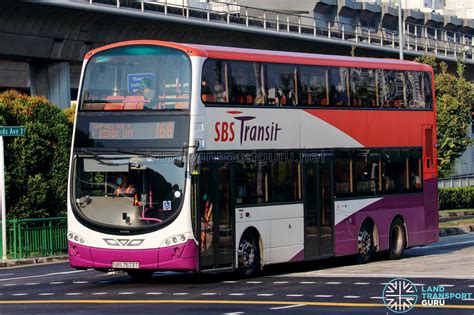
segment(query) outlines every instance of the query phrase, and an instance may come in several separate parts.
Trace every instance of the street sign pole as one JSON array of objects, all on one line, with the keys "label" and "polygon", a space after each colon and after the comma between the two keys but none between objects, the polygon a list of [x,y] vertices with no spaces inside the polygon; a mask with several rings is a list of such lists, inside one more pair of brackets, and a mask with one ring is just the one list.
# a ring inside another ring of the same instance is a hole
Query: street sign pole
[{"label": "street sign pole", "polygon": [[0,191],[1,205],[1,219],[2,225],[1,223],[2,233],[2,259],[5,260],[7,259],[7,242],[6,219],[6,213],[5,190],[5,183],[4,160],[4,147],[3,136],[0,136],[0,187],[1,193]]},{"label": "street sign pole", "polygon": [[5,172],[4,147],[3,136],[24,136],[27,129],[23,126],[0,126],[0,196],[1,200],[0,204],[1,208],[0,210],[1,215],[2,241],[2,259],[5,260],[7,259],[7,221],[6,210],[5,187]]}]

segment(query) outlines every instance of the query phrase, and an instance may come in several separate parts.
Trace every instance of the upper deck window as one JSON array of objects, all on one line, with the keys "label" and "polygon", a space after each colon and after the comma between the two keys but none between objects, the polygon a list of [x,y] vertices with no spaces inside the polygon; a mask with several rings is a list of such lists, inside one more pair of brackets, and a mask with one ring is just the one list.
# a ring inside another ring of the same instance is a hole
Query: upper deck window
[{"label": "upper deck window", "polygon": [[191,65],[189,58],[186,54],[178,50],[166,47],[146,45],[121,46],[94,54],[86,66],[82,97],[81,110],[165,110],[172,109],[185,110],[189,109],[190,99]]},{"label": "upper deck window", "polygon": [[433,101],[431,78],[430,74],[426,72],[353,67],[323,66],[227,60],[209,59],[204,63],[202,78],[202,101],[207,104],[256,105],[294,107],[299,106],[312,107],[361,108],[420,109],[427,110],[432,109]]}]

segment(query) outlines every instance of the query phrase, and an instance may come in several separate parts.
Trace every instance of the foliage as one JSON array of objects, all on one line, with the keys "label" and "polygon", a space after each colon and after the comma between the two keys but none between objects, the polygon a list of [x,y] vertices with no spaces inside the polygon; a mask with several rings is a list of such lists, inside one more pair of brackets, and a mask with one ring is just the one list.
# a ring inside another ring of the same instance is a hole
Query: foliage
[{"label": "foliage", "polygon": [[[474,83],[467,81],[464,77],[464,71],[465,67],[462,59],[458,59],[457,70],[457,76],[452,74],[447,73],[447,64],[439,63],[443,73],[435,74],[435,86],[437,101],[437,105],[436,109],[437,117],[438,168],[440,176],[445,177],[451,175],[455,160],[460,157],[471,143],[471,140],[468,133],[471,122],[471,111],[474,106]],[[416,61],[428,64],[436,68],[438,65],[434,56],[423,56]]]},{"label": "foliage", "polygon": [[7,211],[10,218],[32,218],[65,215],[66,203],[67,179],[72,126],[65,113],[55,106],[51,104],[43,97],[31,97],[12,91],[0,94],[0,124],[13,126],[18,125],[26,126],[26,133],[24,137],[5,137],[5,171]]},{"label": "foliage", "polygon": [[439,188],[438,192],[439,210],[449,209],[453,209],[474,208],[474,187],[470,187],[452,188]]}]

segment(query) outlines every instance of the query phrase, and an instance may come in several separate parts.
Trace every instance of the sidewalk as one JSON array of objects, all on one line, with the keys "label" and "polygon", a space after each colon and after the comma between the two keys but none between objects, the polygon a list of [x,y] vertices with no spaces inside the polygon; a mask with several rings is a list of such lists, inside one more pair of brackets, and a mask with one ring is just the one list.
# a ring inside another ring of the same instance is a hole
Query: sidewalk
[{"label": "sidewalk", "polygon": [[0,258],[0,269],[3,268],[20,266],[25,265],[43,264],[46,263],[64,262],[68,261],[68,256],[66,255],[61,255],[61,256],[39,257],[26,258],[18,259],[13,259],[1,260]]}]

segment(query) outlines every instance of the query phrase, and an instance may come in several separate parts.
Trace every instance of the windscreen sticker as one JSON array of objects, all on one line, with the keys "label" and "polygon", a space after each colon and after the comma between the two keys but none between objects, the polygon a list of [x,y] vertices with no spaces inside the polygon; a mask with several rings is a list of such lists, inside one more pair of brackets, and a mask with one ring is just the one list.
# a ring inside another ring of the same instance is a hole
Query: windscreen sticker
[{"label": "windscreen sticker", "polygon": [[172,210],[171,201],[169,200],[164,200],[163,203],[163,209],[164,211],[168,211]]}]

